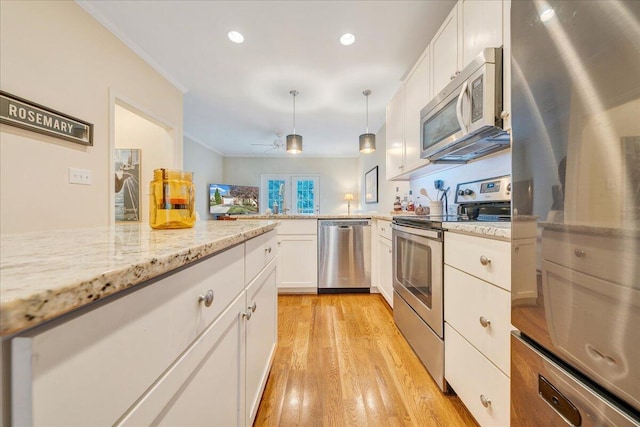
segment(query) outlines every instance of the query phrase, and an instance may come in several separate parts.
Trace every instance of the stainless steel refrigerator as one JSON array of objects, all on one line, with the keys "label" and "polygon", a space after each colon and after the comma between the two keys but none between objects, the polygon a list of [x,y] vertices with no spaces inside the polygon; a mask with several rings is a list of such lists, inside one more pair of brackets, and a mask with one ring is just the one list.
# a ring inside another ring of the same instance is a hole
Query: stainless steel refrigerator
[{"label": "stainless steel refrigerator", "polygon": [[640,1],[511,1],[512,63],[512,179],[513,183],[512,282],[512,323],[518,330],[511,337],[511,426],[631,426],[640,424]]}]

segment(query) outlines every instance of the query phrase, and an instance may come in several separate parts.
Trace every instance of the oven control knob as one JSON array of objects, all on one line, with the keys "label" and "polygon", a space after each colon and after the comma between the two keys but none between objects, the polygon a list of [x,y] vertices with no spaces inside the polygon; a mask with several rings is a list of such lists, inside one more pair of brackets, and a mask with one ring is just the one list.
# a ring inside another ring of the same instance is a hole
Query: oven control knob
[{"label": "oven control knob", "polygon": [[507,191],[510,192],[512,187],[511,183],[510,182],[507,186]]},{"label": "oven control knob", "polygon": [[469,196],[473,194],[474,193],[473,190],[469,189],[465,189],[464,191],[464,195]]},{"label": "oven control knob", "polygon": [[464,195],[464,191],[463,190],[459,190],[457,194],[460,196],[463,196]]}]

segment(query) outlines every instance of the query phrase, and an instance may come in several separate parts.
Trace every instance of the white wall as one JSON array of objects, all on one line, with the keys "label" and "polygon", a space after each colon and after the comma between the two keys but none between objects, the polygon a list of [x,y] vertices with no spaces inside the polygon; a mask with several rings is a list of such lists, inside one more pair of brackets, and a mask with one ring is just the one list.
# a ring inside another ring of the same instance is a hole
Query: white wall
[{"label": "white wall", "polygon": [[[112,211],[111,200],[113,185],[110,160],[110,92],[120,94],[154,116],[174,126],[176,138],[176,157],[179,161],[182,154],[182,94],[165,79],[74,2],[66,1],[1,1],[0,6],[0,71],[2,90],[94,124],[94,146],[88,147],[6,125],[0,125],[0,233],[107,225]],[[68,184],[68,167],[90,169],[93,185]]]},{"label": "white wall", "polygon": [[153,179],[153,169],[164,168],[173,169],[174,148],[172,138],[165,128],[119,105],[115,105],[115,149],[141,149],[140,186],[140,214],[141,222],[149,223],[149,189],[150,183]]},{"label": "white wall", "polygon": [[[349,192],[358,194],[359,177],[358,172],[358,158],[336,158],[294,157],[264,158],[248,157],[224,157],[224,184],[260,186],[260,174],[320,174],[320,214],[347,214],[347,202],[343,201],[344,193]],[[359,211],[353,208],[356,204],[352,204],[352,213]]]},{"label": "white wall", "polygon": [[186,136],[184,138],[184,165],[183,169],[194,173],[194,182],[196,190],[196,208],[201,220],[212,219],[213,217],[209,212],[209,184],[214,183],[223,183],[224,159],[221,155],[190,138]]},{"label": "white wall", "polygon": [[396,194],[396,188],[398,188],[401,197],[409,191],[409,181],[388,181],[385,179],[386,175],[386,124],[376,133],[376,152],[369,154],[361,154],[358,159],[358,173],[360,194],[364,195],[364,174],[371,170],[373,167],[378,166],[378,203],[367,204],[362,197],[359,201],[361,210],[367,212],[376,212],[385,214],[389,214],[393,209],[393,205]]},{"label": "white wall", "polygon": [[[425,174],[417,178],[411,180],[410,186],[415,198],[420,195],[419,190],[423,187],[432,199],[436,200],[436,193],[433,182],[438,179],[444,181],[444,188],[451,187],[447,195],[449,203],[449,213],[453,215],[456,211],[455,198],[455,193],[457,184],[473,181],[486,178],[491,178],[511,174],[511,150],[505,150],[466,164],[453,166],[454,167],[434,172],[429,172],[429,166],[424,167]],[[421,196],[421,201],[424,206],[428,206],[428,201],[425,197]]]}]

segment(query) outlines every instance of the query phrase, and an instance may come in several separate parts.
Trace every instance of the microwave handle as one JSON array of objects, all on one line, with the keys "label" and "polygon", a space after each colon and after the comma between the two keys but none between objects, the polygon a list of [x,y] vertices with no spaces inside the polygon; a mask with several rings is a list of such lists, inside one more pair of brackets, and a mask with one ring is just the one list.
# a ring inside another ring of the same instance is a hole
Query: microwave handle
[{"label": "microwave handle", "polygon": [[464,136],[468,133],[467,125],[464,122],[462,110],[462,101],[465,94],[467,90],[468,84],[467,80],[462,84],[462,88],[457,100],[456,107],[456,114],[457,118]]}]

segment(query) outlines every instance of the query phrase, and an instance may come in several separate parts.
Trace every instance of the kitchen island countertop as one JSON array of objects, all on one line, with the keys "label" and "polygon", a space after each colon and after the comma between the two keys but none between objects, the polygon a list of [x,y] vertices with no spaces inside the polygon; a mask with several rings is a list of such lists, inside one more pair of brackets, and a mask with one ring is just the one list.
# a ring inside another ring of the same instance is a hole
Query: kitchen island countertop
[{"label": "kitchen island countertop", "polygon": [[450,232],[457,232],[465,234],[469,234],[493,239],[510,241],[511,237],[511,222],[475,222],[471,221],[469,222],[447,222],[443,223],[443,227]]},{"label": "kitchen island countertop", "polygon": [[29,328],[105,297],[134,286],[257,236],[275,228],[278,221],[253,220],[249,221],[199,221],[193,228],[173,230],[153,230],[146,224],[121,224],[111,227],[103,227],[22,233],[2,234],[0,241],[0,335],[5,336]]}]

